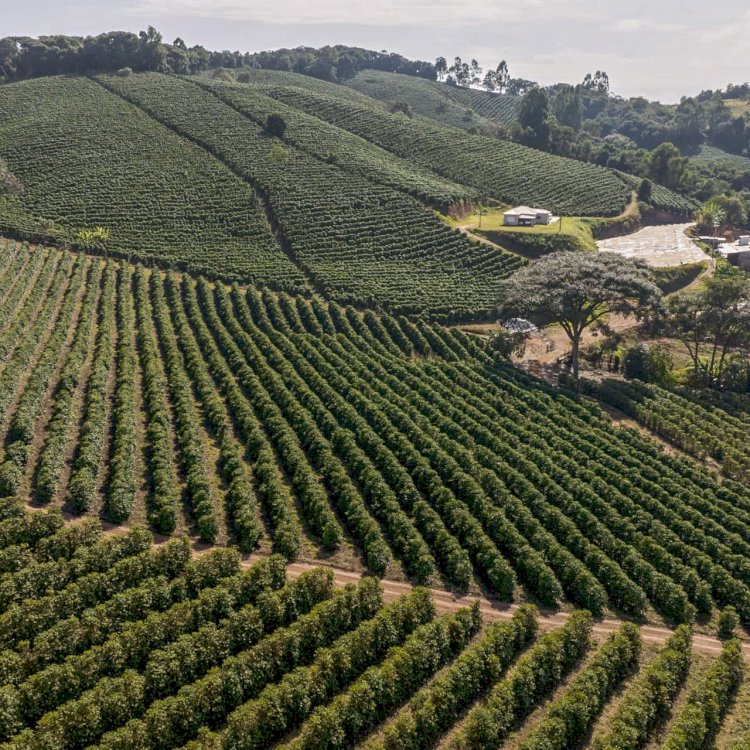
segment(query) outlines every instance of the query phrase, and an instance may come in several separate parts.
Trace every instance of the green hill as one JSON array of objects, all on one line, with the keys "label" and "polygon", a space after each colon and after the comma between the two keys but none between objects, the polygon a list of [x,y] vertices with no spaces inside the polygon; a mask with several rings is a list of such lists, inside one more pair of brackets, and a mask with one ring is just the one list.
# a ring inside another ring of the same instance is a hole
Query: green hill
[{"label": "green hill", "polygon": [[98,78],[109,88],[214,155],[263,194],[291,256],[306,273],[317,289],[341,301],[363,304],[383,304],[400,312],[465,313],[489,308],[493,304],[497,280],[519,265],[518,257],[472,243],[448,227],[411,197],[346,171],[268,135],[257,122],[227,105],[218,97],[188,80],[154,74],[126,77]]},{"label": "green hill", "polygon": [[403,101],[409,104],[415,113],[438,121],[443,124],[464,129],[495,125],[509,125],[515,120],[520,97],[487,92],[449,85],[412,76],[375,70],[366,70],[358,73],[346,85],[372,98],[386,102]]},{"label": "green hill", "polygon": [[[472,241],[445,225],[431,209],[459,213],[479,199],[540,205],[567,216],[615,216],[625,207],[638,180],[628,175],[445,126],[425,118],[391,114],[383,104],[349,88],[293,74],[251,70],[248,83],[224,83],[204,77],[181,77],[150,73],[125,76],[53,77],[10,83],[0,88],[0,154],[25,186],[22,194],[0,201],[0,230],[18,236],[87,244],[78,233],[102,225],[111,235],[98,249],[212,275],[292,290],[315,290],[341,302],[450,319],[482,316],[494,306],[497,283],[523,262],[519,257]],[[265,128],[269,114],[280,113],[286,126],[282,137],[271,136]],[[656,200],[675,210],[688,203],[666,190],[656,188]]]},{"label": "green hill", "polygon": [[265,95],[257,87],[241,84],[201,83],[206,89],[259,125],[264,126],[270,113],[281,113],[286,125],[284,140],[302,151],[352,174],[359,174],[374,182],[381,183],[410,194],[425,203],[447,212],[452,205],[462,202],[470,202],[478,197],[477,191],[440,177],[430,170],[401,158],[360,137]]},{"label": "green hill", "polygon": [[559,214],[587,216],[614,216],[621,212],[629,200],[632,189],[615,171],[589,164],[552,155],[510,142],[474,135],[439,125],[428,120],[380,111],[335,98],[290,87],[264,87],[269,95],[369,140],[384,148],[453,180],[476,188],[482,196],[510,203],[524,203],[543,206]]},{"label": "green hill", "polygon": [[723,163],[728,163],[733,166],[745,170],[750,170],[750,158],[737,154],[733,154],[716,147],[704,144],[699,147],[696,153],[690,156],[691,162],[698,164],[705,164],[710,166],[719,165]]},{"label": "green hill", "polygon": [[100,85],[86,78],[58,77],[24,81],[0,87],[0,152],[25,186],[22,195],[11,205],[0,204],[0,223],[6,231],[16,229],[43,232],[51,221],[65,240],[74,241],[76,231],[101,225],[111,230],[110,248],[118,253],[131,253],[206,271],[214,271],[219,262],[225,276],[290,286],[305,285],[304,275],[279,248],[254,190],[204,150],[179,137],[125,101],[106,92]]}]

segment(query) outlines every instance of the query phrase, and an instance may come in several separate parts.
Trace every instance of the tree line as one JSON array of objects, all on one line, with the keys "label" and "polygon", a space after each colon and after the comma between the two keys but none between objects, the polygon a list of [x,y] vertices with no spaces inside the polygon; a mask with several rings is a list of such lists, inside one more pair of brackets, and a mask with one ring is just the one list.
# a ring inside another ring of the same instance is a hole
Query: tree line
[{"label": "tree line", "polygon": [[342,45],[326,46],[319,49],[304,47],[252,53],[226,50],[212,51],[200,45],[188,46],[179,36],[171,44],[164,41],[162,34],[152,26],[138,33],[114,31],[88,37],[61,35],[41,36],[37,38],[14,36],[0,39],[0,81],[9,81],[42,76],[96,72],[113,72],[128,68],[134,71],[154,71],[187,75],[218,68],[261,68],[295,72],[330,81],[342,81],[352,77],[360,70],[373,69],[406,74],[435,80],[437,75],[434,65],[428,62],[408,59],[396,53],[380,52]]}]

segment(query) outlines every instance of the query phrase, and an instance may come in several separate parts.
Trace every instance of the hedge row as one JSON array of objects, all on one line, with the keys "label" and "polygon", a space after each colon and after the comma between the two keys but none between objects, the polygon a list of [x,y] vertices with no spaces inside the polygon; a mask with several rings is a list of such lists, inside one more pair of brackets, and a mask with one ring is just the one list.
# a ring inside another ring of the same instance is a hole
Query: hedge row
[{"label": "hedge row", "polygon": [[733,639],[726,643],[720,656],[690,693],[672,722],[662,745],[662,750],[702,750],[707,739],[718,729],[734,695],[745,675],[745,663],[740,641]]},{"label": "hedge row", "polygon": [[619,684],[636,668],[641,649],[642,641],[639,628],[631,623],[624,623],[594,654],[560,697],[551,703],[540,724],[533,728],[520,745],[520,750],[565,750],[582,742],[589,732],[593,723]]},{"label": "hedge row", "polygon": [[437,745],[440,738],[459,718],[513,663],[521,652],[533,639],[537,630],[537,611],[532,605],[525,605],[515,612],[511,621],[498,623],[487,628],[477,643],[468,647],[454,662],[443,675],[437,677],[415,695],[394,721],[386,726],[381,736],[367,743],[366,750],[427,750]]},{"label": "hedge row", "polygon": [[638,750],[646,745],[654,729],[669,715],[673,701],[683,685],[690,667],[692,642],[691,631],[688,626],[681,625],[652,662],[640,673],[635,681],[625,692],[604,734],[596,737],[592,745],[592,750]]},{"label": "hedge row", "polygon": [[151,306],[148,294],[148,283],[145,269],[139,265],[134,275],[134,293],[137,324],[137,338],[141,369],[144,404],[148,419],[146,434],[148,446],[149,477],[151,486],[149,519],[160,533],[170,533],[175,529],[180,498],[180,490],[171,440],[171,419],[167,404],[166,391],[159,353],[154,338]]},{"label": "hedge row", "polygon": [[476,706],[471,710],[459,732],[450,740],[448,747],[452,750],[477,750],[488,747],[498,747],[514,727],[530,714],[539,702],[554,690],[579,661],[589,648],[592,623],[590,614],[584,611],[576,611],[561,629],[542,637],[517,661],[509,675],[493,686],[484,704]]}]

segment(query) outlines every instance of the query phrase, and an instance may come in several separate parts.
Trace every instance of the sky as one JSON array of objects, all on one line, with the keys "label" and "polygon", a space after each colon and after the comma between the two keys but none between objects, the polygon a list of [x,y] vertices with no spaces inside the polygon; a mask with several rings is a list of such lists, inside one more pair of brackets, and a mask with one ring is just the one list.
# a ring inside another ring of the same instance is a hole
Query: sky
[{"label": "sky", "polygon": [[683,96],[750,80],[750,4],[740,0],[628,0],[524,0],[520,2],[500,2],[489,0],[269,0],[27,0],[0,0],[0,37],[13,35],[36,36],[55,33],[89,35],[111,30],[139,30],[153,24],[170,43],[176,36],[211,49],[254,51],[303,45],[315,47],[338,43],[400,53],[410,58],[433,60],[438,56],[476,58],[483,67],[495,66],[501,59],[507,59],[512,76],[535,80],[545,85],[557,82],[579,82],[588,71],[607,70],[614,93],[675,102]]}]

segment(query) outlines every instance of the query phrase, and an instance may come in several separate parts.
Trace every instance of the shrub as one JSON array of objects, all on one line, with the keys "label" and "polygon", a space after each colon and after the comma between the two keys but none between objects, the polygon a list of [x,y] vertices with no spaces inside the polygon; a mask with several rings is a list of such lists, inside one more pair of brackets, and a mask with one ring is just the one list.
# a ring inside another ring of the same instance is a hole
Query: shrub
[{"label": "shrub", "polygon": [[280,113],[272,113],[268,115],[266,122],[266,131],[272,135],[279,138],[283,138],[287,127],[286,122]]},{"label": "shrub", "polygon": [[736,610],[733,606],[729,605],[723,609],[719,616],[717,628],[718,637],[723,640],[728,640],[733,637],[735,631],[739,624],[740,620]]},{"label": "shrub", "polygon": [[637,379],[647,382],[665,384],[670,382],[673,363],[672,357],[668,350],[658,345],[649,345],[638,343],[627,350],[623,359],[623,374],[630,379]]}]

